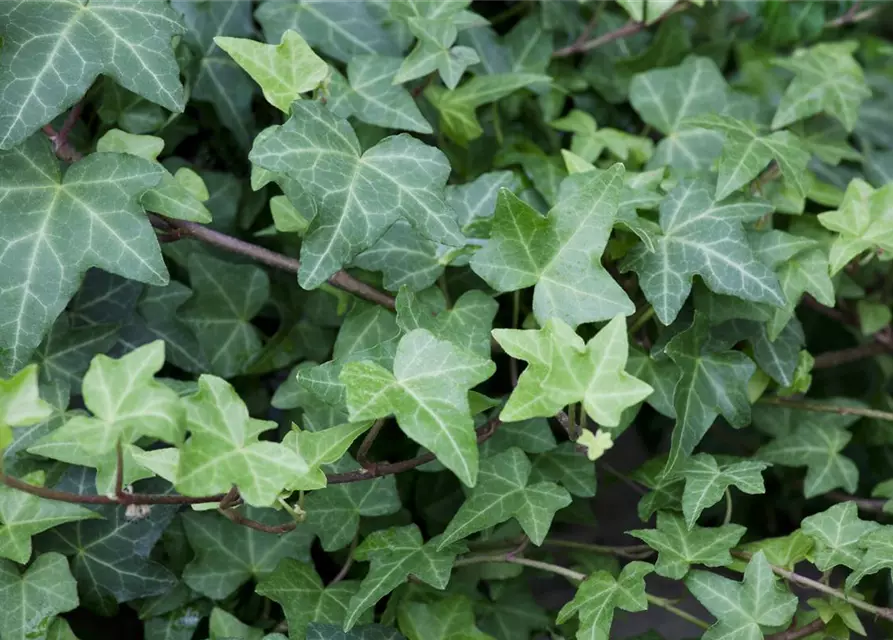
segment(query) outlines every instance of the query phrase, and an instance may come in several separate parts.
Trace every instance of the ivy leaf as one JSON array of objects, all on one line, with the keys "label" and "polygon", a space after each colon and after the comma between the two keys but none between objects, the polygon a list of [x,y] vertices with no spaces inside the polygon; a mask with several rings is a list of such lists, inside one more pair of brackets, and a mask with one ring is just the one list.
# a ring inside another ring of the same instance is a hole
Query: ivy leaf
[{"label": "ivy leaf", "polygon": [[241,640],[262,640],[264,635],[262,630],[250,626],[243,623],[236,617],[224,610],[215,607],[210,614],[209,627],[210,640],[229,640],[232,638],[238,638]]},{"label": "ivy leaf", "polygon": [[[223,600],[245,583],[252,579],[263,579],[274,571],[283,558],[293,558],[305,563],[310,561],[309,549],[314,537],[308,528],[302,527],[282,535],[261,532],[239,525],[216,513],[189,512],[182,515],[185,531],[195,555],[183,571],[183,579],[190,588],[214,600]],[[279,525],[289,521],[291,517],[284,513],[247,507],[244,511],[245,517],[270,525]]]},{"label": "ivy leaf", "polygon": [[[45,16],[51,5],[42,2],[5,6],[0,12],[0,22],[3,26],[3,52],[0,56],[0,86],[4,87],[0,110],[0,149],[11,149],[72,105],[82,97],[100,74],[113,78],[118,84],[172,111],[183,111],[185,99],[171,40],[185,31],[177,16],[163,1],[151,0],[136,6],[99,3],[88,5],[69,3],[52,7],[52,20],[48,22]],[[125,46],[120,43],[139,43],[139,46]]]},{"label": "ivy leaf", "polygon": [[[0,211],[6,221],[0,239],[0,253],[3,257],[0,286],[0,363],[7,374],[27,363],[32,352],[76,290],[84,273],[93,265],[127,278],[162,286],[169,281],[154,232],[138,203],[140,194],[159,183],[164,172],[161,167],[143,159],[123,154],[95,153],[72,165],[63,176],[46,137],[39,133],[19,147],[0,153]],[[81,242],[71,242],[68,230],[77,228],[92,230]],[[4,58],[11,46],[5,44]]]},{"label": "ivy leaf", "polygon": [[54,407],[40,398],[38,382],[38,367],[34,365],[28,365],[8,379],[0,379],[0,429],[6,429],[10,427],[25,427],[44,421],[52,415]]},{"label": "ivy leaf", "polygon": [[752,495],[766,493],[761,473],[770,464],[755,460],[747,460],[719,465],[711,454],[698,454],[689,458],[679,472],[685,479],[685,488],[683,493],[682,506],[687,526],[692,528],[703,511],[721,500],[725,491],[734,486],[743,492]]},{"label": "ivy leaf", "polygon": [[473,230],[485,224],[489,231],[489,223],[493,217],[499,193],[502,187],[512,192],[520,192],[522,188],[521,180],[516,173],[509,171],[493,171],[482,174],[470,182],[457,185],[448,185],[445,190],[448,205],[455,211],[460,226],[467,235],[474,235]]},{"label": "ivy leaf", "polygon": [[307,462],[308,471],[302,474],[296,472],[289,481],[288,490],[312,490],[325,488],[327,482],[325,474],[320,467],[325,464],[330,464],[340,460],[357,437],[369,429],[373,423],[367,422],[346,423],[326,428],[319,431],[300,430],[296,425],[292,425],[292,429],[282,440],[283,446],[292,449]]},{"label": "ivy leaf", "polygon": [[642,540],[659,553],[655,568],[656,573],[671,579],[680,580],[689,572],[691,564],[702,564],[709,567],[721,567],[730,565],[733,559],[729,552],[732,547],[736,546],[746,531],[745,527],[733,524],[710,528],[687,525],[682,517],[667,511],[659,511],[657,518],[657,528],[653,530],[636,530],[627,532],[631,535]]},{"label": "ivy leaf", "polygon": [[[406,220],[426,238],[454,246],[464,244],[454,216],[444,202],[443,189],[449,170],[449,164],[442,152],[426,145],[406,134],[386,138],[363,153],[355,133],[346,121],[337,118],[320,104],[301,101],[293,105],[293,116],[284,125],[269,127],[256,138],[250,157],[253,164],[295,179],[320,206],[302,245],[299,283],[307,290],[318,287],[343,266],[377,241],[391,225],[401,219]],[[319,162],[330,168],[324,172],[318,171]]]},{"label": "ivy leaf", "polygon": [[641,288],[662,323],[668,325],[676,318],[691,290],[692,277],[698,274],[712,291],[755,302],[762,302],[781,307],[786,303],[775,274],[755,257],[742,228],[742,223],[758,219],[772,210],[770,205],[744,197],[727,199],[720,203],[710,195],[711,188],[699,180],[682,180],[660,205],[660,225],[663,233],[655,239],[656,248],[653,252],[641,245],[634,247],[621,265],[623,271],[634,270],[638,275]]},{"label": "ivy leaf", "polygon": [[420,291],[434,284],[450,260],[452,249],[428,240],[417,233],[408,222],[400,220],[388,229],[373,246],[357,256],[351,265],[370,271],[380,271],[383,276],[383,287],[390,291],[398,291],[404,286],[414,291]]},{"label": "ivy leaf", "polygon": [[256,592],[281,604],[285,613],[290,633],[293,637],[303,637],[310,623],[331,624],[341,626],[345,620],[349,600],[357,593],[359,581],[344,581],[325,587],[316,572],[311,566],[291,558],[283,558],[274,571],[262,578],[257,587]]},{"label": "ivy leaf", "polygon": [[406,640],[397,630],[377,624],[365,625],[346,632],[339,626],[321,623],[311,623],[307,629],[306,640]]},{"label": "ivy leaf", "polygon": [[776,162],[787,184],[801,197],[806,195],[805,173],[810,154],[796,136],[786,131],[775,132],[768,135],[762,134],[758,127],[752,123],[730,117],[713,114],[704,114],[685,120],[687,125],[713,130],[724,134],[725,139],[719,163],[719,172],[715,196],[717,200],[721,200],[756,178],[772,161]]},{"label": "ivy leaf", "polygon": [[552,482],[544,481],[531,484],[529,480],[532,466],[526,455],[517,447],[512,448],[485,460],[482,464],[478,483],[446,528],[439,543],[438,550],[443,550],[452,544],[473,534],[506,521],[510,518],[515,518],[525,533],[535,545],[541,545],[550,527],[555,512],[569,505],[572,499],[567,491]]},{"label": "ivy leaf", "polygon": [[685,584],[694,596],[717,618],[717,622],[703,635],[704,640],[717,640],[725,638],[739,638],[751,640],[762,640],[764,636],[763,628],[783,627],[789,624],[797,608],[798,599],[777,582],[763,552],[757,552],[752,557],[745,570],[743,582],[739,583],[716,574],[700,571],[691,572],[685,580]]},{"label": "ivy leaf", "polygon": [[398,610],[398,619],[400,628],[406,635],[409,640],[449,640],[455,638],[466,640],[493,640],[491,636],[477,628],[475,621],[475,614],[472,601],[465,595],[453,595],[432,603],[427,603],[410,601],[401,604]]},{"label": "ivy leaf", "polygon": [[244,403],[232,387],[225,380],[206,374],[199,377],[199,392],[184,399],[187,427],[191,435],[180,450],[175,487],[183,494],[192,496],[225,493],[234,485],[238,486],[241,497],[247,503],[254,506],[271,506],[294,474],[308,473],[307,464],[298,453],[280,443],[258,440],[260,434],[276,427],[275,422],[252,419]]},{"label": "ivy leaf", "polygon": [[72,327],[72,318],[68,312],[64,312],[55,319],[41,343],[33,354],[32,360],[40,366],[40,378],[42,383],[64,384],[74,393],[79,393],[83,376],[94,356],[99,353],[105,353],[114,346],[118,338],[119,328],[118,324],[88,324]]},{"label": "ivy leaf", "polygon": [[793,72],[795,76],[782,97],[772,121],[772,129],[778,129],[810,116],[823,112],[838,118],[849,133],[855,128],[860,104],[864,99],[871,96],[861,68],[852,55],[858,47],[857,42],[844,41],[818,44],[806,49],[797,49],[791,57],[774,59],[773,64]]},{"label": "ivy leaf", "polygon": [[267,301],[270,295],[268,275],[261,269],[252,265],[235,265],[210,256],[194,253],[189,256],[188,267],[190,282],[194,293],[179,310],[179,317],[195,332],[202,351],[214,373],[223,377],[231,377],[241,373],[242,369],[261,349],[261,334],[251,321]]},{"label": "ivy leaf", "polygon": [[626,565],[617,578],[604,570],[597,571],[588,577],[578,588],[573,599],[560,610],[557,616],[557,623],[561,624],[577,614],[580,620],[580,628],[577,634],[578,640],[608,640],[614,615],[615,608],[630,612],[645,611],[648,607],[645,590],[645,577],[655,569],[651,564],[634,560]]},{"label": "ivy leaf", "polygon": [[544,218],[534,209],[506,190],[500,192],[489,243],[474,255],[471,262],[472,269],[497,291],[504,292],[535,286],[533,305],[535,317],[542,324],[554,317],[574,327],[582,323],[611,319],[618,314],[631,315],[635,309],[625,293],[601,265],[600,259],[613,226],[623,185],[623,166],[617,163],[605,172],[592,171],[571,176],[561,186],[569,191]]},{"label": "ivy leaf", "polygon": [[354,558],[359,561],[371,561],[371,566],[356,595],[351,598],[344,627],[348,631],[355,625],[363,614],[379,600],[403,583],[411,575],[440,590],[446,587],[455,557],[466,549],[461,543],[439,551],[439,540],[435,538],[425,543],[417,526],[413,525],[376,531],[367,536],[354,552]]},{"label": "ivy leaf", "polygon": [[332,69],[328,107],[336,115],[343,118],[354,116],[362,122],[389,128],[428,134],[434,131],[420,111],[409,91],[392,82],[401,64],[401,58],[382,56],[358,56],[350,59],[347,66],[347,81],[336,71]]},{"label": "ivy leaf", "polygon": [[73,610],[78,607],[77,583],[72,575],[65,557],[55,552],[40,555],[22,574],[13,563],[5,560],[0,561],[0,597],[5,602],[16,606],[6,606],[0,614],[0,626],[3,630],[4,639],[15,640],[43,640],[47,638],[47,631],[57,614]]},{"label": "ivy leaf", "polygon": [[752,361],[744,354],[738,351],[711,352],[707,348],[708,329],[706,316],[696,311],[694,320],[690,326],[667,343],[665,351],[682,372],[674,392],[674,404],[677,420],[672,437],[670,454],[665,467],[666,473],[677,470],[685,457],[689,456],[718,416],[722,415],[732,426],[740,427],[750,423],[750,404],[747,394],[747,384],[756,368]]},{"label": "ivy leaf", "polygon": [[294,31],[289,30],[284,33],[280,44],[276,45],[265,44],[242,38],[218,36],[214,38],[214,43],[233,58],[260,86],[267,101],[288,115],[292,103],[300,98],[300,94],[314,90],[328,78],[329,68],[325,61],[315,54],[303,38]]},{"label": "ivy leaf", "polygon": [[[596,493],[596,478],[595,467],[586,455],[581,454],[577,449],[580,442],[579,437],[577,442],[564,442],[548,451],[534,457],[534,462],[530,478],[528,482],[532,484],[544,480],[550,481],[562,486],[572,495],[580,497],[594,497]],[[504,432],[506,425],[501,425],[497,433]]]},{"label": "ivy leaf", "polygon": [[860,538],[859,544],[864,550],[864,554],[853,572],[846,578],[846,589],[853,589],[865,576],[874,574],[884,569],[893,568],[893,527],[887,526],[872,528]]},{"label": "ivy leaf", "polygon": [[408,20],[409,29],[417,39],[417,44],[404,59],[393,80],[394,84],[402,84],[437,71],[448,89],[454,89],[468,67],[481,61],[474,49],[462,46],[452,46],[458,34],[457,26],[451,21],[440,18],[413,17]]},{"label": "ivy leaf", "polygon": [[416,329],[425,329],[437,338],[449,342],[463,350],[488,359],[490,352],[490,334],[494,318],[498,310],[498,303],[482,291],[472,290],[462,294],[455,302],[450,309],[446,309],[446,302],[440,289],[431,289],[426,292],[414,293],[405,287],[400,290],[395,302],[397,317],[397,323],[401,330],[407,333]]},{"label": "ivy leaf", "polygon": [[481,629],[499,640],[514,640],[518,638],[529,638],[532,633],[550,628],[551,619],[542,606],[537,603],[524,581],[513,581],[492,595],[493,600],[478,604],[479,616]]},{"label": "ivy leaf", "polygon": [[495,366],[491,361],[455,347],[450,343],[436,338],[426,329],[416,329],[404,335],[398,345],[392,372],[373,362],[350,362],[343,367],[340,377],[346,388],[351,421],[382,418],[395,414],[400,428],[412,439],[429,450],[467,486],[474,486],[477,477],[478,451],[467,396],[468,390],[493,375]]},{"label": "ivy leaf", "polygon": [[854,570],[862,561],[864,552],[862,541],[865,536],[881,527],[875,522],[861,520],[858,516],[857,505],[853,502],[845,502],[833,506],[823,512],[804,518],[801,524],[801,530],[816,544],[812,557],[817,568],[822,571],[827,571],[838,565],[844,565]]},{"label": "ivy leaf", "polygon": [[893,203],[893,187],[888,186],[878,189],[874,189],[862,179],[855,178],[848,185],[842,202],[837,210],[819,214],[818,218],[822,226],[838,234],[835,238],[830,250],[830,267],[832,275],[838,272],[852,259],[868,249],[880,251],[893,251],[893,222],[890,218],[889,210]]},{"label": "ivy leaf", "polygon": [[653,390],[650,386],[625,372],[629,348],[625,320],[620,314],[613,319],[587,343],[559,318],[550,319],[541,330],[520,330],[498,329],[493,331],[493,336],[510,356],[529,362],[500,415],[501,419],[510,422],[535,417],[550,417],[567,405],[581,401],[587,414],[598,424],[617,427],[622,411],[646,398]]}]

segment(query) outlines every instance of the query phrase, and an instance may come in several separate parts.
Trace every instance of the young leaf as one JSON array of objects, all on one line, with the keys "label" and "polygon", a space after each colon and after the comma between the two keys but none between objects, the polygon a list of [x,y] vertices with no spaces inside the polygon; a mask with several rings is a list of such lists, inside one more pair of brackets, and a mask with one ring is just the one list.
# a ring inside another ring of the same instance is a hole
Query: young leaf
[{"label": "young leaf", "polygon": [[866,576],[888,568],[893,568],[893,527],[888,525],[871,529],[860,538],[859,544],[864,550],[864,554],[853,572],[847,577],[846,584],[847,589],[852,589]]},{"label": "young leaf", "polygon": [[687,526],[683,519],[671,512],[662,511],[658,513],[656,530],[634,530],[627,533],[642,540],[659,553],[655,568],[657,574],[676,580],[682,579],[688,572],[692,564],[702,564],[709,567],[718,567],[727,566],[733,562],[728,550],[736,546],[746,531],[745,527],[733,524],[710,528]]},{"label": "young leaf", "polygon": [[[118,84],[172,111],[178,112],[184,109],[184,94],[171,40],[185,31],[175,12],[160,0],[149,0],[136,5],[66,3],[52,7],[52,20],[47,21],[48,4],[36,3],[4,6],[0,13],[0,21],[3,25],[3,53],[0,57],[0,86],[4,87],[3,98],[0,102],[0,149],[11,149],[80,99],[100,74],[112,77]],[[139,46],[124,46],[120,43],[139,43]]]},{"label": "young leaf", "polygon": [[846,502],[832,506],[823,512],[804,518],[801,524],[801,530],[815,542],[815,549],[812,554],[816,567],[825,572],[841,564],[855,570],[862,560],[864,552],[862,541],[865,536],[878,529],[880,525],[871,521],[864,521],[859,518],[856,504],[852,502]]},{"label": "young leaf", "polygon": [[545,219],[534,209],[506,190],[500,190],[490,242],[475,254],[471,262],[472,269],[497,291],[513,291],[535,285],[533,308],[538,321],[543,324],[551,318],[557,318],[574,327],[582,323],[606,320],[619,314],[630,315],[635,310],[628,297],[599,262],[615,220],[623,184],[623,166],[617,164],[607,171],[593,171],[571,176],[562,186],[566,193]]},{"label": "young leaf", "polygon": [[0,429],[29,426],[43,421],[51,416],[53,412],[53,406],[40,398],[38,382],[38,366],[29,364],[13,376],[7,379],[0,379]]},{"label": "young leaf", "polygon": [[372,426],[372,422],[346,423],[326,428],[319,431],[300,430],[296,425],[292,425],[292,429],[282,440],[283,446],[292,449],[305,460],[308,470],[304,473],[295,473],[289,482],[288,489],[295,491],[321,489],[326,487],[326,477],[320,466],[333,463],[341,459],[354,441]]},{"label": "young leaf", "polygon": [[525,533],[535,545],[541,545],[548,532],[555,512],[569,505],[572,499],[567,491],[552,482],[544,481],[531,484],[529,478],[532,467],[525,454],[519,449],[514,447],[483,461],[478,484],[450,522],[443,534],[437,550],[443,550],[455,542],[514,517]]},{"label": "young leaf", "polygon": [[340,377],[346,388],[351,421],[382,418],[395,414],[400,428],[412,439],[433,452],[444,465],[451,470],[468,486],[475,486],[478,469],[478,451],[467,396],[468,390],[493,375],[495,366],[491,361],[455,347],[451,343],[437,339],[426,329],[416,329],[404,335],[399,342],[393,366],[393,373],[373,362],[350,362],[343,367]]},{"label": "young leaf", "polygon": [[472,601],[465,595],[454,595],[431,604],[411,601],[401,604],[398,611],[398,619],[400,628],[409,640],[448,640],[461,637],[465,640],[492,640],[491,636],[478,629],[475,623],[475,613]]},{"label": "young leaf", "polygon": [[752,495],[764,493],[765,489],[761,473],[770,464],[755,460],[744,460],[720,466],[711,454],[696,454],[689,459],[679,472],[685,479],[685,487],[682,500],[683,513],[688,527],[693,527],[703,510],[719,502],[729,487],[734,486],[743,492]]},{"label": "young leaf", "polygon": [[452,46],[458,34],[457,27],[449,20],[437,18],[414,17],[408,20],[409,29],[418,40],[416,45],[404,59],[393,80],[394,84],[402,84],[437,71],[448,89],[454,89],[468,67],[480,61],[476,52],[472,49],[462,46]]},{"label": "young leaf", "polygon": [[54,552],[40,555],[22,574],[13,563],[0,559],[0,599],[13,606],[6,606],[0,614],[0,626],[4,639],[17,640],[42,640],[47,637],[47,631],[57,614],[73,610],[78,607],[77,583],[72,575],[65,557]]},{"label": "young leaf", "polygon": [[[303,101],[294,104],[292,117],[284,125],[269,127],[257,137],[250,155],[251,162],[265,169],[284,174],[298,182],[319,204],[320,208],[302,245],[299,281],[303,288],[316,288],[365,249],[371,247],[397,220],[404,219],[427,238],[458,247],[462,241],[454,216],[443,200],[443,188],[450,168],[443,153],[405,134],[387,138],[363,153],[355,133],[346,121],[337,118],[319,104]],[[324,173],[318,171],[319,162],[330,168]]]},{"label": "young leaf", "polygon": [[856,178],[849,183],[842,202],[837,210],[819,214],[818,218],[821,225],[837,234],[830,250],[830,269],[832,275],[838,272],[851,260],[868,249],[879,251],[893,251],[893,222],[890,218],[889,212],[893,202],[893,187],[887,186],[876,190],[863,180]]},{"label": "young leaf", "polygon": [[624,318],[618,315],[587,343],[559,318],[550,319],[541,330],[520,330],[498,329],[493,331],[493,336],[510,356],[530,362],[500,415],[501,419],[510,422],[535,417],[550,417],[567,405],[582,401],[586,413],[596,422],[605,426],[618,426],[622,411],[646,398],[653,390],[650,386],[625,372],[629,346]]}]

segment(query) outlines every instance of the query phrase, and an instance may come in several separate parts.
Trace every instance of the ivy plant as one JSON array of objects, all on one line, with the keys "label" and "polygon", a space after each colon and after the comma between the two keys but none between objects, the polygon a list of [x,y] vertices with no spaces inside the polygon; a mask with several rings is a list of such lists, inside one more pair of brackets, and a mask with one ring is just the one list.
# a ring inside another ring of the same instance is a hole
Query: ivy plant
[{"label": "ivy plant", "polygon": [[439,0],[33,0],[0,5],[0,640],[67,640],[114,637],[154,640],[680,640],[810,640],[893,637],[893,128],[893,5],[855,0],[584,0],[563,2]]}]

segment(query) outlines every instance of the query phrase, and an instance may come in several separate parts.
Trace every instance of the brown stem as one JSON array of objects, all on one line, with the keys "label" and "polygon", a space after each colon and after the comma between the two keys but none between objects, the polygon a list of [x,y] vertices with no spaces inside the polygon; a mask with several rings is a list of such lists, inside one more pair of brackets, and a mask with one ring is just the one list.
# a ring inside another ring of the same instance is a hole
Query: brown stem
[{"label": "brown stem", "polygon": [[236,509],[221,509],[217,510],[227,518],[234,523],[243,526],[262,532],[274,534],[283,534],[294,530],[298,524],[294,522],[290,522],[279,525],[268,525],[245,517]]},{"label": "brown stem", "polygon": [[368,460],[368,454],[375,440],[379,434],[384,424],[384,420],[377,420],[367,433],[358,450],[356,458],[360,465],[367,470],[375,465]]},{"label": "brown stem", "polygon": [[801,627],[797,628],[789,629],[785,631],[765,636],[765,640],[798,640],[804,638],[821,631],[825,628],[825,624],[819,617],[817,619]]},{"label": "brown stem", "polygon": [[223,498],[223,494],[208,496],[193,497],[176,495],[152,494],[129,494],[124,492],[119,496],[91,495],[83,495],[30,484],[6,474],[1,474],[0,479],[4,485],[45,499],[79,504],[120,505],[153,505],[157,504],[178,505],[204,504],[218,502]]},{"label": "brown stem", "polygon": [[327,586],[331,586],[343,580],[347,575],[354,561],[354,552],[357,546],[359,536],[355,535],[350,546],[345,564],[343,565],[338,573]]},{"label": "brown stem", "polygon": [[851,502],[855,503],[858,509],[868,513],[885,513],[884,507],[889,500],[882,498],[861,498],[839,491],[832,491],[825,494],[825,497],[836,502]]},{"label": "brown stem", "polygon": [[825,352],[815,356],[814,369],[820,369],[831,368],[839,366],[889,352],[889,347],[883,343],[875,341],[854,347],[829,352]]},{"label": "brown stem", "polygon": [[125,494],[123,483],[123,447],[120,439],[119,439],[116,446],[116,473],[114,495],[118,498]]}]

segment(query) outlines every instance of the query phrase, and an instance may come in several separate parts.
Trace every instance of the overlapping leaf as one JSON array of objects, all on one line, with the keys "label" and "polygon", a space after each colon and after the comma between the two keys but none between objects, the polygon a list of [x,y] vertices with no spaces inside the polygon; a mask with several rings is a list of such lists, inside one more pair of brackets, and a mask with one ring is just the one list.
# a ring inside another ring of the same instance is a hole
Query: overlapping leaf
[{"label": "overlapping leaf", "polygon": [[401,330],[407,333],[415,329],[425,329],[439,339],[447,341],[463,350],[481,357],[489,357],[490,349],[490,334],[493,321],[498,310],[498,303],[480,290],[471,290],[461,295],[448,310],[441,290],[431,289],[415,294],[405,287],[399,293],[396,300],[397,323]]},{"label": "overlapping leaf", "polygon": [[434,603],[408,602],[401,606],[398,612],[398,619],[401,629],[409,640],[448,640],[459,637],[469,640],[492,640],[492,636],[485,633],[476,626],[475,613],[472,601],[465,595],[453,595]]},{"label": "overlapping leaf", "polygon": [[708,454],[697,454],[689,458],[679,473],[685,478],[685,487],[682,500],[682,506],[688,528],[692,528],[703,510],[720,501],[724,493],[733,485],[743,492],[751,495],[764,493],[765,489],[761,473],[769,464],[756,460],[745,460],[719,465],[714,457]]},{"label": "overlapping leaf", "polygon": [[13,640],[43,640],[47,638],[47,632],[56,615],[75,609],[78,605],[77,585],[64,556],[56,553],[48,553],[40,556],[22,573],[14,563],[0,559],[0,596],[7,605],[0,614],[0,624],[4,637]]},{"label": "overlapping leaf", "polygon": [[854,178],[847,187],[843,201],[838,209],[820,214],[819,221],[824,227],[838,234],[831,247],[829,257],[831,274],[837,273],[851,260],[868,249],[879,251],[893,251],[893,186],[888,185],[879,189],[874,189],[862,179]]},{"label": "overlapping leaf", "polygon": [[841,564],[854,570],[860,563],[864,553],[862,541],[863,537],[878,529],[877,522],[860,520],[856,504],[852,502],[845,502],[833,506],[823,512],[804,518],[801,524],[801,531],[814,541],[815,547],[812,555],[815,565],[824,572]]}]

